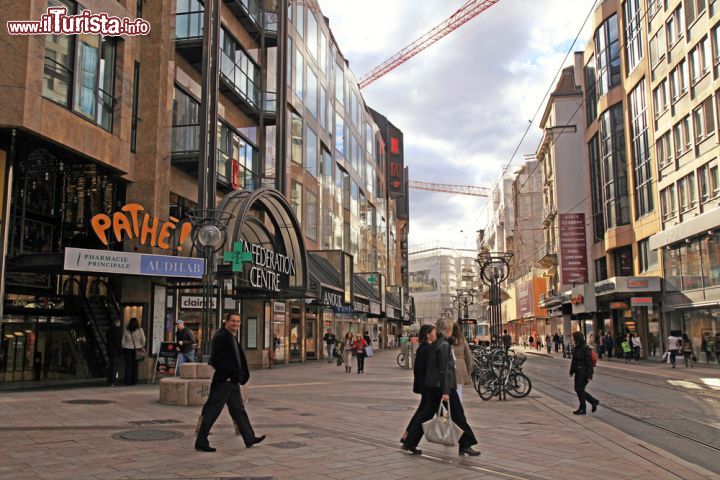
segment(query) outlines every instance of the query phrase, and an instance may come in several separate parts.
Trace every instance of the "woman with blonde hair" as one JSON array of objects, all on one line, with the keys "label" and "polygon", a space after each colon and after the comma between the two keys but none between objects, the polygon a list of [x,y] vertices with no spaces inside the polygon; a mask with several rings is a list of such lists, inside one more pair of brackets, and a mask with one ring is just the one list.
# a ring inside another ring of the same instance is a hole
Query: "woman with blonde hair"
[{"label": "woman with blonde hair", "polygon": [[462,402],[463,385],[470,385],[470,373],[472,370],[472,354],[469,346],[458,323],[453,322],[452,333],[453,343],[452,348],[455,358],[455,370],[457,385],[457,395]]}]

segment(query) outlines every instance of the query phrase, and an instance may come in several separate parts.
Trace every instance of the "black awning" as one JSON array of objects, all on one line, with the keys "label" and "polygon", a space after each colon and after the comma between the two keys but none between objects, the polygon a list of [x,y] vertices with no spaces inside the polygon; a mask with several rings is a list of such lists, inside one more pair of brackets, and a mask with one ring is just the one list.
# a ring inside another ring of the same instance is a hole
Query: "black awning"
[{"label": "black awning", "polygon": [[354,294],[379,302],[380,298],[371,284],[364,278],[361,275],[355,274],[353,276],[353,282]]},{"label": "black awning", "polygon": [[312,252],[308,252],[308,259],[310,279],[310,291],[318,297],[322,296],[322,289],[329,288],[343,293],[343,288],[340,273],[334,268],[330,262],[321,256]]},{"label": "black awning", "polygon": [[387,292],[386,295],[386,303],[391,306],[397,309],[401,309],[401,305],[399,297],[393,293]]},{"label": "black awning", "polygon": [[[32,254],[25,254],[12,257],[7,259],[7,272],[33,273],[58,274],[63,273],[64,267],[64,253],[34,253]],[[86,274],[90,274],[88,271]]]}]

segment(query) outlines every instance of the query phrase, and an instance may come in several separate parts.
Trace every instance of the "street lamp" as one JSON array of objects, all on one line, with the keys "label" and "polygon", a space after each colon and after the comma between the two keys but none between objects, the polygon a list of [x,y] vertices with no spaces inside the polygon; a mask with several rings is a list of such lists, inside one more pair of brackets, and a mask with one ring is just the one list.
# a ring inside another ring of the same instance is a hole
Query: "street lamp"
[{"label": "street lamp", "polygon": [[187,212],[193,226],[193,232],[192,239],[194,247],[202,253],[205,261],[205,272],[203,276],[203,304],[201,325],[202,337],[200,348],[203,359],[210,354],[210,331],[212,300],[214,298],[215,254],[223,249],[227,238],[227,225],[234,215],[228,212],[216,209],[196,209]]},{"label": "street lamp", "polygon": [[453,297],[453,303],[454,307],[458,309],[458,322],[462,318],[468,319],[468,307],[474,303],[474,298],[476,293],[476,289],[458,289]]},{"label": "street lamp", "polygon": [[509,252],[481,252],[476,260],[479,264],[481,269],[480,276],[483,283],[489,287],[489,302],[491,343],[499,346],[502,322],[501,311],[501,295],[500,284],[508,278],[510,266],[509,263],[513,254]]}]

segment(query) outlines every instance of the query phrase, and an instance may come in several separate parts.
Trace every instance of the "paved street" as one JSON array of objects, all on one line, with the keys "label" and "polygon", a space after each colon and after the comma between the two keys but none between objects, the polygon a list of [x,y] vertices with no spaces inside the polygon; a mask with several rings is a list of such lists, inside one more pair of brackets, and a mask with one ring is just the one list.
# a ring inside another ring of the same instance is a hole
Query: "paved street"
[{"label": "paved street", "polygon": [[[535,390],[527,399],[483,402],[475,394],[466,396],[466,411],[484,452],[479,459],[459,458],[455,449],[422,443],[423,457],[413,457],[401,451],[397,441],[419,398],[411,393],[411,373],[398,368],[395,362],[396,351],[387,351],[367,360],[366,375],[346,375],[341,368],[321,362],[253,372],[249,411],[257,433],[269,435],[265,442],[247,451],[234,434],[228,415],[224,412],[209,440],[219,451],[210,455],[193,451],[193,431],[200,407],[176,407],[159,405],[157,386],[102,388],[5,393],[0,398],[0,440],[6,447],[0,462],[0,475],[4,480],[17,479],[223,478],[234,477],[340,479],[349,478],[386,479],[401,478],[574,479],[578,478],[607,479],[607,472],[602,468],[579,471],[591,458],[610,464],[613,478],[654,479],[708,479],[720,476],[686,462],[650,444],[634,438],[592,416],[577,418],[566,405]],[[556,360],[532,357],[528,371],[535,375]],[[113,403],[87,405],[72,403],[81,400],[109,401]],[[121,437],[137,435],[146,441],[127,441]],[[167,440],[151,440],[157,434],[166,434]]]}]

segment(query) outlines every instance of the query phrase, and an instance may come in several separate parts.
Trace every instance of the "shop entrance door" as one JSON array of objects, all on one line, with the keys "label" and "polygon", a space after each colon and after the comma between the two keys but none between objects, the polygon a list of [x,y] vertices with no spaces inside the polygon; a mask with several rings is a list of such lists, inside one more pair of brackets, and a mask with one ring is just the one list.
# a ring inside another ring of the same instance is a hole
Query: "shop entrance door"
[{"label": "shop entrance door", "polygon": [[305,337],[306,359],[318,359],[316,340],[317,318],[316,314],[306,313],[305,324]]},{"label": "shop entrance door", "polygon": [[295,312],[291,313],[290,332],[290,362],[298,362],[302,360],[301,346],[302,342],[301,315]]}]

